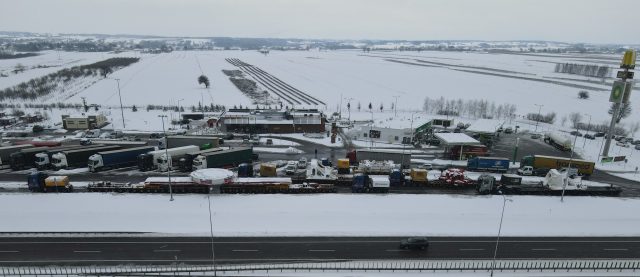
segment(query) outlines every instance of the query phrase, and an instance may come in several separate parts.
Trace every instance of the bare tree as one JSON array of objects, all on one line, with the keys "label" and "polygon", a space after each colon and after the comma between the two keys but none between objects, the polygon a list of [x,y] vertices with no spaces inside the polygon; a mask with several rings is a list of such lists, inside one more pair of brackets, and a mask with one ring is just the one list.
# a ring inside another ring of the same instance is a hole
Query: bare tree
[{"label": "bare tree", "polygon": [[574,112],[569,115],[569,118],[573,125],[573,128],[578,128],[578,124],[580,123],[582,119],[582,115],[580,113]]}]

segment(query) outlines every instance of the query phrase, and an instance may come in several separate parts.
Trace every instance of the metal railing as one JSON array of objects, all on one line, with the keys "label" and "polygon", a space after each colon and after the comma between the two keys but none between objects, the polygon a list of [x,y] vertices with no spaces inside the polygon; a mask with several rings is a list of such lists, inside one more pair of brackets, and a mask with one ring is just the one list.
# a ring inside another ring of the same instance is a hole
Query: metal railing
[{"label": "metal railing", "polygon": [[[444,271],[489,271],[492,267],[492,260],[405,260],[401,261],[383,260],[349,261],[336,260],[332,261],[304,262],[258,264],[222,264],[215,267],[208,265],[186,265],[182,264],[150,266],[128,265],[100,266],[34,266],[0,267],[0,275],[5,276],[36,275],[90,276],[95,275],[107,276],[112,275],[141,274],[150,275],[190,275],[194,273],[214,273],[259,271],[270,272],[303,272],[350,271],[390,272],[401,271],[413,272]],[[640,271],[640,260],[618,259],[611,260],[497,260],[495,266],[494,271],[538,271],[542,272],[555,271],[578,271],[607,272],[611,271],[630,272]]]}]

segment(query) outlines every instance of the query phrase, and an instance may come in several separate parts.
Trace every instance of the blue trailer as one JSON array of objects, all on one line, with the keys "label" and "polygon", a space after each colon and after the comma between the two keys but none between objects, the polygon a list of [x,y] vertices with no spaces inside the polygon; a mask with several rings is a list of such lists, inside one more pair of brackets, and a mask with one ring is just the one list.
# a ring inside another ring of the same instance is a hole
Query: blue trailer
[{"label": "blue trailer", "polygon": [[144,146],[138,147],[116,150],[109,151],[99,152],[89,157],[88,162],[89,172],[95,172],[106,169],[121,168],[121,167],[132,166],[136,164],[138,156],[155,150],[155,147],[151,146]]},{"label": "blue trailer", "polygon": [[474,171],[481,171],[502,172],[506,172],[509,168],[509,164],[510,160],[508,158],[494,157],[475,157],[468,160],[467,165],[467,170]]},{"label": "blue trailer", "polygon": [[389,176],[390,184],[392,186],[402,186],[404,185],[405,177],[403,173],[400,169],[393,169]]}]

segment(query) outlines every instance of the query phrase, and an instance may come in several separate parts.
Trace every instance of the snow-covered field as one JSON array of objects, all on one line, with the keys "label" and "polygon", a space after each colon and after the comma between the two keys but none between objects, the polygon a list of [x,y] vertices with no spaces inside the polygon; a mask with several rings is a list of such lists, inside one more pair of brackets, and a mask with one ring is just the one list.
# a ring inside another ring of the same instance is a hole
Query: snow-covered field
[{"label": "snow-covered field", "polygon": [[[422,195],[277,195],[210,195],[213,217],[213,231],[216,236],[396,236],[418,235],[437,236],[495,236],[503,202],[502,196]],[[209,228],[207,195],[175,195],[176,201],[169,201],[169,195],[88,193],[58,194],[34,194],[4,193],[0,205],[0,216],[6,224],[0,225],[0,232],[150,232],[162,234],[208,235]],[[508,236],[640,236],[640,199],[595,197],[567,197],[563,203],[556,197],[510,196],[506,206],[502,234]]]}]

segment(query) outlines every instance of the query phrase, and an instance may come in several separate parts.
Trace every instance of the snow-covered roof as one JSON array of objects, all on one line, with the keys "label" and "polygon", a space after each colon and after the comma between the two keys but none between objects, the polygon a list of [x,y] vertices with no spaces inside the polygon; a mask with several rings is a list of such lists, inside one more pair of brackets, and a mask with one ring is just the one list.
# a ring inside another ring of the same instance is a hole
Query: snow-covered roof
[{"label": "snow-covered roof", "polygon": [[478,119],[478,120],[472,123],[466,130],[470,132],[479,133],[495,133],[499,127],[503,125],[505,123],[504,122],[500,120],[486,119]]},{"label": "snow-covered roof", "polygon": [[463,133],[435,133],[435,136],[444,143],[448,145],[477,145],[481,143],[477,140]]},{"label": "snow-covered roof", "polygon": [[[145,183],[167,183],[169,182],[169,178],[167,177],[148,177],[145,181]],[[171,183],[191,183],[193,182],[191,177],[171,177]]]}]

